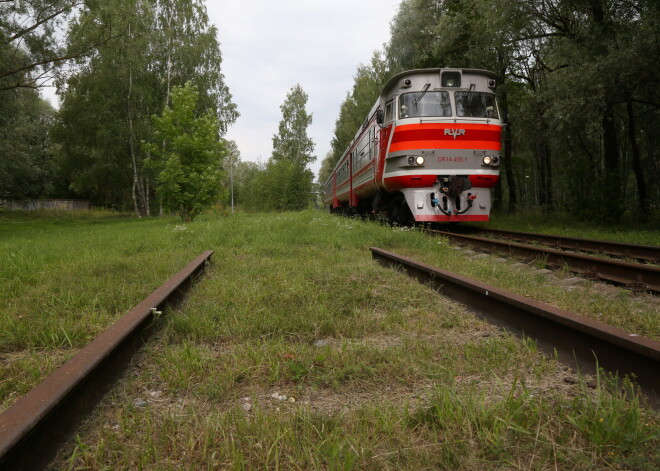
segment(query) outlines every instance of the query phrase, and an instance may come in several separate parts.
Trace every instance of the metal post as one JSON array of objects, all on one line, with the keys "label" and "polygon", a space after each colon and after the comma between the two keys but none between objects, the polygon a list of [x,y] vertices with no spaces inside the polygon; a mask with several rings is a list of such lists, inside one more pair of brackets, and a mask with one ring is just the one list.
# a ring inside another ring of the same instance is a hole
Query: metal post
[{"label": "metal post", "polygon": [[231,153],[230,158],[230,178],[231,198],[231,214],[234,215],[234,199],[233,178],[233,153]]}]

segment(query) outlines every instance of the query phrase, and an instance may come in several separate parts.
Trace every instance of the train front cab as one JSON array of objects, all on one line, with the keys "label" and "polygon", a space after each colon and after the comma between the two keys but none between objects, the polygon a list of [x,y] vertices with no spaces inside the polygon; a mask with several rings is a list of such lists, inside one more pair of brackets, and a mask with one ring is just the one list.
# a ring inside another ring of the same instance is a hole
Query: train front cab
[{"label": "train front cab", "polygon": [[498,181],[499,171],[501,124],[494,93],[496,76],[488,71],[461,69],[427,69],[405,72],[393,77],[386,86],[381,96],[385,103],[385,116],[383,130],[388,130],[389,140],[383,166],[382,185],[386,192],[401,192],[416,222],[488,221],[491,205],[491,189]]}]

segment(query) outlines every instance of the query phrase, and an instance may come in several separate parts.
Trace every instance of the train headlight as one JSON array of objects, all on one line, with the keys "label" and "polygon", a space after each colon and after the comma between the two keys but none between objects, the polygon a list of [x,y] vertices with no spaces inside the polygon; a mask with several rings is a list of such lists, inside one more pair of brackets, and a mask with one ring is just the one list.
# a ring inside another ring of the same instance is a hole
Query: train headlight
[{"label": "train headlight", "polygon": [[496,166],[500,165],[499,164],[499,157],[497,156],[489,156],[487,155],[483,157],[482,161],[483,165]]},{"label": "train headlight", "polygon": [[420,166],[424,165],[426,159],[422,156],[408,156],[407,161],[408,165],[411,166]]}]

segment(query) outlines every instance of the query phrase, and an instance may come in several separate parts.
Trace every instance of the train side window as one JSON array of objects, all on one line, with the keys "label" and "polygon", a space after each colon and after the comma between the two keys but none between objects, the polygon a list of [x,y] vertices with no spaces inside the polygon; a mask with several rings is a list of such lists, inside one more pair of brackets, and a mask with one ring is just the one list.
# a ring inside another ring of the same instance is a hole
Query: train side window
[{"label": "train side window", "polygon": [[358,154],[358,168],[362,167],[363,163],[367,160],[367,156],[369,151],[368,143],[369,145],[369,133],[365,132],[357,147],[356,151]]},{"label": "train side window", "polygon": [[386,103],[385,108],[385,123],[391,122],[393,119],[393,110],[394,112],[393,100],[390,100]]}]

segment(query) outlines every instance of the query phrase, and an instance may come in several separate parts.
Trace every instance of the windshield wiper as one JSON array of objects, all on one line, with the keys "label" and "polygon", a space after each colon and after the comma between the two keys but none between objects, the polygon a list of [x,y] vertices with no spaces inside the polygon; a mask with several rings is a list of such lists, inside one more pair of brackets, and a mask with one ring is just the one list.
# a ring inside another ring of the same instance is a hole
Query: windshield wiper
[{"label": "windshield wiper", "polygon": [[431,84],[430,82],[429,82],[425,84],[423,89],[420,92],[415,98],[413,102],[413,105],[417,105],[419,101],[425,94],[429,88]]}]

